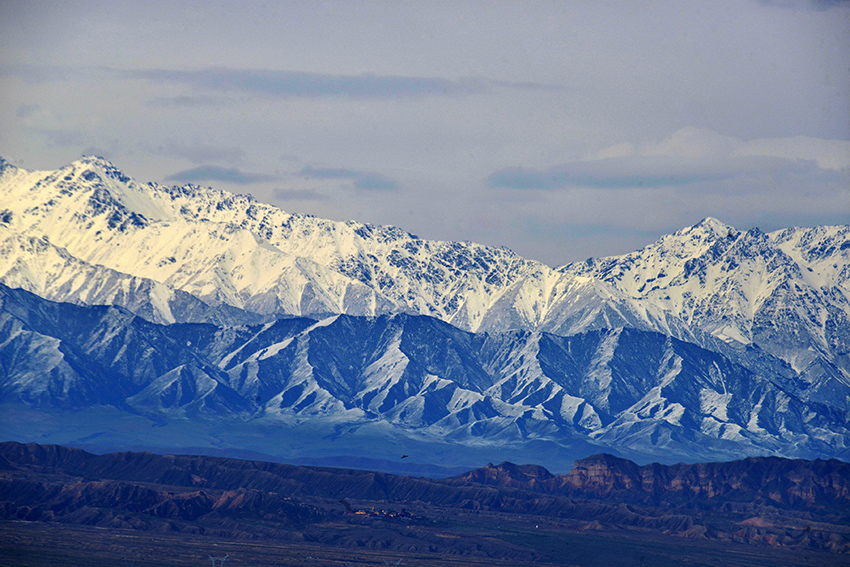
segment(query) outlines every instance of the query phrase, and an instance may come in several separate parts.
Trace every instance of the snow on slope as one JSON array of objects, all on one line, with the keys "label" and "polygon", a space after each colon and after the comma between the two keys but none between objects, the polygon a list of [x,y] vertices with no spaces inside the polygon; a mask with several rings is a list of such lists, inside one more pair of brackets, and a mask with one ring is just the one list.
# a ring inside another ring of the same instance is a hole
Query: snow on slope
[{"label": "snow on slope", "polygon": [[[230,423],[264,440],[267,453],[292,434],[291,425],[331,425],[336,438],[370,425],[386,427],[395,438],[441,440],[464,446],[513,446],[546,441],[565,448],[577,443],[641,454],[645,458],[701,460],[762,453],[790,456],[846,456],[850,439],[845,413],[809,402],[720,355],[661,334],[631,329],[600,330],[564,337],[539,332],[469,333],[430,317],[401,314],[377,317],[332,316],[320,322],[299,318],[246,327],[217,327],[207,324],[156,325],[115,307],[85,307],[49,302],[23,291],[0,286],[0,402],[48,411],[58,408],[83,412],[108,405],[129,414],[144,415],[162,423],[192,417],[194,425]],[[91,422],[85,438],[116,429],[115,421]],[[219,432],[215,444],[240,442]],[[136,431],[133,438],[144,438],[145,431]]]},{"label": "snow on slope", "polygon": [[[28,237],[47,239],[80,261],[161,284],[169,289],[188,293],[209,305],[227,305],[262,315],[342,313],[368,315],[401,311],[435,316],[464,329],[541,328],[564,333],[619,324],[653,326],[666,316],[649,305],[636,310],[629,298],[603,282],[565,276],[544,265],[523,259],[506,249],[463,243],[426,241],[392,227],[378,227],[352,222],[337,222],[288,213],[245,196],[195,186],[173,187],[137,183],[100,158],[85,158],[54,172],[25,172],[7,164],[0,178],[0,218],[9,231]],[[166,322],[174,317],[163,308],[158,318]],[[63,299],[85,301],[67,294]]]},{"label": "snow on slope", "polygon": [[[277,248],[239,224],[200,217],[185,219],[186,210],[179,197],[196,190],[192,188],[170,191],[155,185],[141,185],[127,178],[107,162],[97,158],[86,158],[57,171],[40,175],[15,173],[2,175],[4,219],[7,229],[21,234],[49,240],[83,262],[160,283],[169,288],[186,292],[210,305],[224,304],[260,314],[341,312],[370,313],[388,303],[369,288],[307,257],[293,255]],[[221,199],[217,204],[233,196],[210,192]],[[239,202],[251,201],[246,198],[233,198]]]},{"label": "snow on slope", "polygon": [[[558,270],[520,257],[506,249],[474,244],[423,240],[394,227],[382,227],[290,214],[249,197],[192,185],[176,187],[136,183],[104,159],[88,157],[53,172],[28,172],[0,161],[0,244],[8,254],[0,264],[0,280],[64,302],[118,304],[154,321],[238,320],[238,316],[254,314],[254,321],[283,314],[321,316],[332,313],[368,315],[403,312],[430,315],[469,331],[538,330],[567,335],[594,329],[625,327],[658,331],[733,356],[736,343],[753,344],[787,362],[805,378],[809,395],[842,408],[850,405],[850,227],[791,229],[766,235],[756,229],[744,233],[710,218],[630,254],[569,265]],[[751,365],[753,357],[766,361],[762,353],[739,350],[738,361]]]},{"label": "snow on slope", "polygon": [[0,281],[11,287],[21,288],[52,300],[91,305],[121,305],[153,322],[169,324],[178,321],[204,320],[214,318],[209,306],[190,294],[176,290],[159,282],[122,273],[102,266],[81,261],[70,254],[63,248],[53,245],[47,239],[24,235],[12,231],[0,224]]},{"label": "snow on slope", "polygon": [[809,384],[810,396],[840,407],[850,407],[850,240],[850,227],[819,227],[812,229],[788,229],[767,234],[755,229],[742,233],[714,219],[706,219],[699,224],[665,237],[641,250],[622,256],[599,259],[560,268],[562,273],[602,279],[640,303],[659,307],[674,317],[724,340],[757,345],[763,350],[788,362]]}]

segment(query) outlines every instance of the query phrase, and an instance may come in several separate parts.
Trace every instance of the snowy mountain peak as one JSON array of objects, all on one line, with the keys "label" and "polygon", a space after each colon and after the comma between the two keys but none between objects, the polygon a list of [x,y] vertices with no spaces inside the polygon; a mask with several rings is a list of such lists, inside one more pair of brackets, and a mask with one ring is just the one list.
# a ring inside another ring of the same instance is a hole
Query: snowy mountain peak
[{"label": "snowy mountain peak", "polygon": [[283,315],[322,316],[333,314],[372,316],[401,312],[432,316],[467,331],[533,330],[568,335],[593,329],[628,327],[659,332],[714,349],[720,341],[759,345],[806,375],[813,388],[845,392],[850,406],[850,251],[850,227],[821,227],[766,234],[756,229],[744,233],[710,217],[627,255],[597,259],[555,269],[520,257],[509,250],[470,243],[423,240],[400,229],[291,214],[247,196],[191,185],[176,187],[137,183],[103,158],[88,156],[54,172],[31,172],[9,165],[0,179],[0,280],[53,299],[81,304],[115,303],[154,321],[267,320]]},{"label": "snowy mountain peak", "polygon": [[[0,359],[13,363],[15,377],[0,392],[34,402],[66,391],[95,404],[122,404],[159,415],[255,415],[259,419],[373,422],[448,439],[544,439],[564,432],[571,439],[664,453],[676,446],[686,451],[723,450],[785,448],[806,437],[807,449],[823,455],[845,450],[846,414],[850,406],[850,226],[741,232],[711,217],[631,253],[553,269],[505,250],[467,242],[427,241],[396,228],[291,214],[247,196],[191,185],[172,187],[135,182],[104,158],[88,156],[56,171],[28,171],[0,161],[0,283],[65,304],[118,306],[127,310],[44,305],[30,296],[24,308],[0,307]],[[101,385],[107,367],[122,391],[117,393]],[[224,326],[170,324],[184,322],[213,322]]]},{"label": "snowy mountain peak", "polygon": [[681,230],[676,234],[689,234],[702,233],[710,237],[717,238],[728,236],[731,233],[737,232],[733,227],[724,223],[713,217],[706,217],[698,223],[688,228]]},{"label": "snowy mountain peak", "polygon": [[0,181],[4,186],[8,184],[20,184],[25,177],[32,177],[33,174],[15,165],[13,161],[7,159],[0,156]]},{"label": "snowy mountain peak", "polygon": [[91,166],[104,169],[117,169],[115,165],[109,160],[101,156],[91,154],[89,155],[85,155],[79,159],[72,162],[71,166]]},{"label": "snowy mountain peak", "polygon": [[[647,248],[655,248],[658,253],[671,253],[679,257],[693,257],[703,254],[718,241],[734,238],[738,233],[735,228],[711,217],[707,217],[698,223],[669,235],[664,236],[655,243]],[[632,254],[643,253],[639,251]]]},{"label": "snowy mountain peak", "polygon": [[94,155],[89,155],[73,162],[63,169],[68,169],[80,175],[86,180],[92,180],[94,175],[104,178],[112,179],[121,183],[132,183],[131,178],[118,168],[111,162],[105,158]]},{"label": "snowy mountain peak", "polygon": [[5,157],[0,156],[0,177],[6,172],[16,168],[13,164],[4,158]]}]

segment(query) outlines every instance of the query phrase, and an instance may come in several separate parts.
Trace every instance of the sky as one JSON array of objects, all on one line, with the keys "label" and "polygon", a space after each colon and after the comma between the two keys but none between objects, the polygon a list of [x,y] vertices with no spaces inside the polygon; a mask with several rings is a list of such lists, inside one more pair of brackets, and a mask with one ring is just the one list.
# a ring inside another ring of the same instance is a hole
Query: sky
[{"label": "sky", "polygon": [[26,169],[55,170],[87,154],[101,155],[138,181],[211,186],[253,196],[289,212],[400,227],[425,239],[467,241],[509,248],[523,256],[555,266],[594,257],[627,253],[710,215],[741,230],[850,223],[850,2],[817,0],[665,1],[329,1],[231,2],[168,0],[99,2],[0,0],[0,156]]}]

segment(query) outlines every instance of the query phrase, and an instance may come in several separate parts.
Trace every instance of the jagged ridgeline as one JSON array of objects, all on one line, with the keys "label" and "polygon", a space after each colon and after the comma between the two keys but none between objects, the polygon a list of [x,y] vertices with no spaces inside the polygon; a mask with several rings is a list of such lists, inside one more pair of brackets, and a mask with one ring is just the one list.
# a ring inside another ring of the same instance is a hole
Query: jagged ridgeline
[{"label": "jagged ridgeline", "polygon": [[[397,229],[290,214],[248,197],[191,185],[176,187],[138,183],[101,158],[85,158],[54,172],[29,172],[0,161],[1,394],[4,405],[19,412],[66,412],[63,428],[48,419],[36,421],[41,440],[112,445],[239,447],[277,456],[304,451],[308,441],[318,454],[390,457],[375,439],[422,459],[454,463],[462,448],[472,457],[508,447],[530,457],[562,455],[562,463],[605,447],[636,458],[706,460],[753,454],[847,457],[850,377],[850,226],[740,232],[712,218],[668,236],[635,253],[553,268],[520,257],[508,250],[467,243],[426,241]],[[9,410],[2,425],[9,435],[26,435]],[[98,419],[75,421],[74,414],[95,409]],[[133,427],[115,427],[122,420],[136,420]]]}]

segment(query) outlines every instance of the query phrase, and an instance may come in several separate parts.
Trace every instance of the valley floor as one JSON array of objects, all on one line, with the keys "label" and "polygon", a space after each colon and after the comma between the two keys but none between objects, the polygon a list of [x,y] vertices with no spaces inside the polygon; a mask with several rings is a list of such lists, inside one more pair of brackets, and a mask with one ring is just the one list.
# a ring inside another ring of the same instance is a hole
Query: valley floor
[{"label": "valley floor", "polygon": [[[820,567],[847,565],[848,556],[819,552],[782,549],[769,546],[698,540],[654,534],[645,531],[596,527],[532,516],[493,513],[483,514],[451,511],[437,521],[411,524],[372,519],[360,521],[350,518],[317,526],[310,536],[324,538],[328,543],[322,544],[272,539],[243,540],[200,535],[155,533],[40,522],[0,521],[0,567],[126,567],[211,566],[210,556],[227,558],[226,567],[290,566],[295,567],[340,567],[397,565],[409,567],[527,567],[535,565],[598,567],[654,566],[755,567],[759,566]],[[405,541],[415,541],[420,535],[433,542],[435,537],[446,542],[441,546],[431,545],[429,550],[404,551]]]}]

